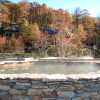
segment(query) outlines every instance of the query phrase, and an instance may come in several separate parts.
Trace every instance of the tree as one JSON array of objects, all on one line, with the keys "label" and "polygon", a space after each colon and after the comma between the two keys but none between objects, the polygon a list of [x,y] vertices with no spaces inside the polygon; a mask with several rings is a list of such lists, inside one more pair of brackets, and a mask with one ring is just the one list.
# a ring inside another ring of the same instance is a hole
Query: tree
[{"label": "tree", "polygon": [[19,3],[20,12],[21,12],[20,16],[20,20],[24,18],[25,19],[28,21],[28,17],[30,12],[29,13],[30,7],[31,9],[30,3],[29,3],[25,0],[23,0],[23,1]]},{"label": "tree", "polygon": [[81,24],[82,18],[82,17],[87,16],[89,15],[88,11],[85,9],[81,10],[80,8],[76,8],[74,13],[73,20],[74,18],[73,22],[75,26],[75,30],[77,30],[79,27],[80,22]]},{"label": "tree", "polygon": [[0,5],[0,24],[7,22],[6,23],[8,22],[8,15],[9,11],[7,7],[5,5],[1,4]]},{"label": "tree", "polygon": [[84,30],[88,31],[90,29],[94,29],[95,28],[96,20],[94,17],[89,16],[86,16],[82,17],[82,24],[84,28]]},{"label": "tree", "polygon": [[18,4],[9,4],[8,7],[9,11],[9,15],[10,23],[14,22],[18,22],[20,19],[21,13],[20,8]]},{"label": "tree", "polygon": [[40,31],[37,23],[33,23],[35,24],[27,24],[29,25],[23,24],[21,25],[20,28],[21,31],[25,41],[33,41],[41,39],[40,38]]},{"label": "tree", "polygon": [[86,41],[84,43],[87,47],[93,49],[94,45],[96,45],[96,40],[95,42],[96,34],[96,19],[94,17],[88,16],[84,16],[82,19],[82,23],[84,30],[86,33]]},{"label": "tree", "polygon": [[33,23],[35,24],[30,24],[25,20],[23,24],[20,25],[20,28],[22,35],[25,46],[26,49],[31,48],[32,51],[32,47],[34,44],[34,42],[38,41],[40,38],[40,31],[38,25],[39,24]]},{"label": "tree", "polygon": [[99,17],[95,20],[97,20],[96,23],[95,31],[96,33],[94,37],[94,44],[95,42],[94,47],[96,48],[93,48],[93,51],[95,51],[94,54],[95,57],[100,57],[100,18]]}]

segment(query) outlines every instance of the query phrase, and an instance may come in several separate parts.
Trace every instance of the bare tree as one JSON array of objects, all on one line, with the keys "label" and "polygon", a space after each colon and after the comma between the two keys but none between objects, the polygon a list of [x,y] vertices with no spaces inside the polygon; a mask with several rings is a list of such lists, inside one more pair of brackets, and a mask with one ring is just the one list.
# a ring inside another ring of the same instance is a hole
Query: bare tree
[{"label": "bare tree", "polygon": [[73,18],[74,16],[74,21],[75,29],[78,30],[79,26],[80,22],[81,24],[82,17],[87,16],[89,15],[88,11],[85,9],[81,10],[80,8],[76,8],[74,14]]}]

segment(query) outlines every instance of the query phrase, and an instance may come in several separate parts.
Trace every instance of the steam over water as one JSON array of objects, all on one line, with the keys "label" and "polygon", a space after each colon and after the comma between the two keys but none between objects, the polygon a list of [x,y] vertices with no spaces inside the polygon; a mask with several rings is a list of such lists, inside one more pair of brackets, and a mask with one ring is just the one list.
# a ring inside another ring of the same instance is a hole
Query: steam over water
[{"label": "steam over water", "polygon": [[28,64],[24,63],[26,64],[12,64],[4,65],[0,65],[0,74],[21,74],[25,73],[34,74],[61,74],[65,75],[72,74],[85,74],[93,72],[97,72],[100,71],[100,63],[86,62],[48,62],[50,61],[46,62],[40,61],[42,62],[35,62]]}]

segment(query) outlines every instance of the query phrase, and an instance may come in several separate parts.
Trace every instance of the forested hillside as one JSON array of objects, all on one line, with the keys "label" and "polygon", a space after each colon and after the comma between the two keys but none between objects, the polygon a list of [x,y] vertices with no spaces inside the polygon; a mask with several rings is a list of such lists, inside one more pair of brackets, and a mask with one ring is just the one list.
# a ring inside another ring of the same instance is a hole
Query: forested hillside
[{"label": "forested hillside", "polygon": [[12,52],[19,53],[24,53],[22,52],[28,53],[32,53],[37,56],[83,56],[91,54],[94,56],[99,57],[100,55],[100,18],[97,18],[90,16],[88,10],[84,9],[76,8],[73,14],[70,14],[69,12],[62,9],[57,9],[49,8],[48,5],[44,4],[40,4],[37,2],[28,2],[24,1],[17,3],[13,3],[6,0],[0,0],[0,53],[14,53]]}]

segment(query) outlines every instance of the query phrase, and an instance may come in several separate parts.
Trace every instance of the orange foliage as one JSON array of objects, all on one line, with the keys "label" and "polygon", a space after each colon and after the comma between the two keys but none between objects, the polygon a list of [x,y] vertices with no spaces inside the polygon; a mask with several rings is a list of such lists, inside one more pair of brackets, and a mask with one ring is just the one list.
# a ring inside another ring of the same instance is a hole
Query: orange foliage
[{"label": "orange foliage", "polygon": [[0,35],[0,45],[4,45],[6,42],[6,37],[1,37]]}]

